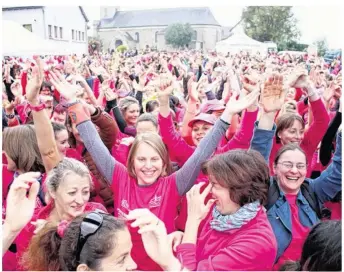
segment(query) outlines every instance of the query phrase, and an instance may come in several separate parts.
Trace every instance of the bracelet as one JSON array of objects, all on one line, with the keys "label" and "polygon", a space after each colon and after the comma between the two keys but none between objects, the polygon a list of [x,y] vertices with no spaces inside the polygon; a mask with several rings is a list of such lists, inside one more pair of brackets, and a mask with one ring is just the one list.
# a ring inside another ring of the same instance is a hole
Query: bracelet
[{"label": "bracelet", "polygon": [[8,119],[13,119],[15,116],[15,114],[5,114],[5,117]]},{"label": "bracelet", "polygon": [[227,122],[220,118],[221,121],[227,125],[230,126],[230,123]]},{"label": "bracelet", "polygon": [[41,111],[46,108],[45,104],[43,103],[40,104],[36,106],[29,104],[28,103],[28,108],[33,111],[37,112]]}]

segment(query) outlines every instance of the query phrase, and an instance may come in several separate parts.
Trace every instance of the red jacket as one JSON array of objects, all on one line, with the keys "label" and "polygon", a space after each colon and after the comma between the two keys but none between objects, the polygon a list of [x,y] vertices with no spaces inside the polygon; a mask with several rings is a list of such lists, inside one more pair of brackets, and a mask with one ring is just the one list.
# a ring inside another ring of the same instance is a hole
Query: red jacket
[{"label": "red jacket", "polygon": [[197,245],[188,243],[177,246],[177,257],[184,267],[192,271],[232,271],[237,270],[252,271],[264,271],[272,269],[277,253],[277,243],[273,232],[265,211],[262,208],[253,219],[238,229],[221,232],[214,230],[210,227],[210,222],[212,218],[212,210],[205,220],[206,222],[197,240]]}]

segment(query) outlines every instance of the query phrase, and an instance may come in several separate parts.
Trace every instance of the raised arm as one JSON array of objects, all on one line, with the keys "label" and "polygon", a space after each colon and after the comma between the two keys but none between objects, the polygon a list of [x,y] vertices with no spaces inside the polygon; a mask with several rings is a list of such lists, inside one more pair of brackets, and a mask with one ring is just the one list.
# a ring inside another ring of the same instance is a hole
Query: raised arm
[{"label": "raised arm", "polygon": [[109,151],[102,141],[95,127],[90,119],[89,114],[81,103],[76,100],[76,89],[64,79],[62,75],[58,73],[50,73],[50,79],[53,85],[60,91],[61,95],[65,97],[68,102],[68,113],[70,117],[72,122],[75,124],[87,150],[91,155],[98,169],[105,179],[111,184],[116,161],[111,155]]},{"label": "raised arm", "polygon": [[341,124],[342,120],[342,116],[341,109],[338,111],[333,119],[329,125],[329,126],[321,142],[319,158],[322,165],[325,166],[330,162],[332,155],[332,147],[333,141],[335,138],[337,131]]},{"label": "raised arm", "polygon": [[242,98],[239,100],[232,99],[227,103],[226,108],[223,113],[219,121],[218,119],[214,126],[201,141],[197,148],[193,154],[187,161],[182,168],[177,171],[176,176],[176,181],[179,194],[183,195],[190,190],[194,183],[201,169],[202,163],[206,161],[214,152],[218,144],[228,128],[231,119],[233,115],[245,109],[249,106],[253,104],[259,95],[259,89],[247,96]]},{"label": "raised arm", "polygon": [[332,161],[330,165],[321,173],[320,177],[310,181],[310,184],[313,188],[317,196],[318,200],[322,203],[333,199],[338,192],[342,190],[342,131],[340,130],[337,135],[336,144],[336,150]]},{"label": "raised arm", "polygon": [[49,118],[47,113],[44,109],[40,103],[39,98],[39,91],[42,84],[44,75],[43,68],[43,61],[39,58],[36,59],[37,66],[33,68],[32,77],[28,83],[26,89],[26,97],[32,108],[32,113],[38,145],[42,158],[45,169],[47,173],[57,165],[62,159],[58,151],[52,126]]},{"label": "raised arm", "polygon": [[264,84],[260,102],[262,106],[261,111],[262,111],[258,122],[256,122],[252,140],[250,148],[257,151],[261,153],[261,154],[269,165],[269,159],[273,143],[273,138],[275,133],[276,127],[274,124],[274,119],[277,111],[280,110],[283,104],[285,92],[285,89],[283,89],[283,76],[276,74],[272,74]]}]

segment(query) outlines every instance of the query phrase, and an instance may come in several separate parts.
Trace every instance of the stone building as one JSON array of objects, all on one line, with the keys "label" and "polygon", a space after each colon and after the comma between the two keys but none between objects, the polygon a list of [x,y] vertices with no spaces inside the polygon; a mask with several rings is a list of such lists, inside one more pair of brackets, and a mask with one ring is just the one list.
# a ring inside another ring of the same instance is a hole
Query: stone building
[{"label": "stone building", "polygon": [[172,24],[179,23],[189,23],[194,30],[194,34],[189,48],[212,50],[215,48],[216,43],[224,38],[224,30],[214,17],[210,9],[206,7],[161,9],[143,10],[122,11],[117,7],[100,7],[100,21],[95,21],[93,26],[94,30],[94,36],[103,40],[103,50],[111,50],[122,44],[126,45],[130,48],[144,49],[148,46],[160,50],[168,50],[172,48],[165,43],[164,33],[167,27]]}]

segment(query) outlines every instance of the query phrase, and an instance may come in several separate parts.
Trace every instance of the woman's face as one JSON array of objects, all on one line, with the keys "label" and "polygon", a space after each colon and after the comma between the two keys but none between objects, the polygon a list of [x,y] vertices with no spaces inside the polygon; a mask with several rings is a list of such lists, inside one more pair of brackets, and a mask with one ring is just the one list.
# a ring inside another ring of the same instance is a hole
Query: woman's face
[{"label": "woman's face", "polygon": [[84,212],[85,207],[90,197],[90,187],[91,183],[89,177],[81,177],[74,173],[73,173],[66,176],[60,183],[60,184],[55,192],[49,192],[54,201],[54,203],[59,214],[64,220],[70,220],[80,215]]},{"label": "woman's face", "polygon": [[124,118],[127,124],[133,126],[136,124],[137,120],[138,117],[140,113],[140,109],[138,104],[134,103],[133,103],[126,109],[124,114]]},{"label": "woman's face", "polygon": [[196,145],[194,146],[198,146],[200,142],[204,137],[209,130],[214,126],[210,124],[203,121],[198,121],[196,122],[195,122],[192,128],[192,134],[191,134],[193,142]]},{"label": "woman's face", "polygon": [[285,100],[285,101],[294,100],[296,91],[295,90],[294,88],[289,88],[286,95]]},{"label": "woman's face", "polygon": [[68,141],[68,132],[65,128],[65,130],[58,131],[55,135],[55,138],[58,150],[62,158],[65,157],[67,149],[68,148],[70,147]]},{"label": "woman's face", "polygon": [[134,156],[134,170],[137,176],[138,184],[143,185],[148,185],[152,184],[160,177],[163,172],[164,165],[162,159],[157,151],[149,145],[143,142],[139,144],[139,145]]},{"label": "woman's face", "polygon": [[130,234],[127,228],[116,232],[116,237],[115,246],[112,251],[113,251],[111,255],[101,260],[100,269],[102,271],[128,271],[135,270],[137,267],[136,263],[133,260],[131,256],[132,243]]},{"label": "woman's face", "polygon": [[307,172],[306,157],[301,151],[297,150],[288,150],[281,155],[276,165],[274,165],[274,172],[277,177],[278,182],[279,186],[284,193],[289,194],[297,194],[301,186],[305,179]]},{"label": "woman's face", "polygon": [[234,213],[241,207],[230,199],[229,189],[224,187],[218,183],[214,176],[210,175],[209,180],[212,185],[212,187],[211,191],[212,197],[215,200],[215,204],[217,209],[222,215],[226,215]]},{"label": "woman's face", "polygon": [[304,128],[303,128],[301,123],[297,120],[295,120],[292,126],[283,130],[278,133],[278,137],[281,139],[281,143],[284,145],[290,143],[296,143],[300,145],[304,137]]}]

